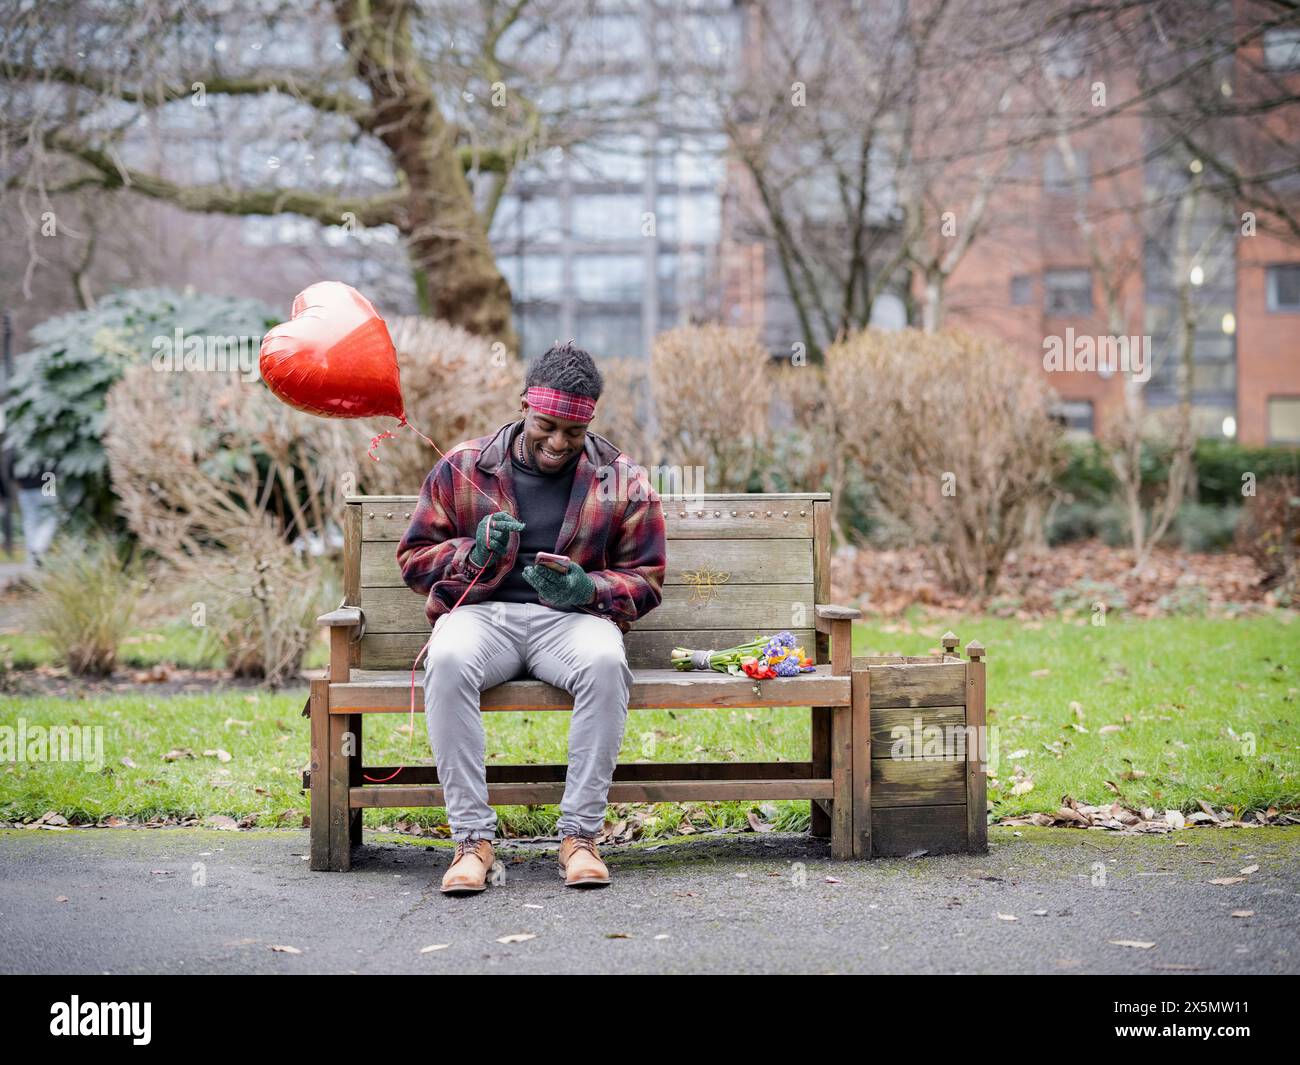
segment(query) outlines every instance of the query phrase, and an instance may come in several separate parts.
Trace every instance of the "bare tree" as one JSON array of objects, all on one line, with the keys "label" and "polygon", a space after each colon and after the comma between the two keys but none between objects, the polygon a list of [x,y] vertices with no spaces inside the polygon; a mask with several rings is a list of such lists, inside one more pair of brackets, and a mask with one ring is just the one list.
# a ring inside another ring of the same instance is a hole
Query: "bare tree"
[{"label": "bare tree", "polygon": [[197,6],[182,0],[148,0],[88,5],[65,0],[12,5],[0,30],[0,77],[4,78],[0,159],[29,231],[65,197],[93,187],[130,192],[191,211],[243,216],[293,214],[348,231],[393,226],[405,243],[421,311],[515,348],[509,287],[495,265],[486,232],[510,174],[540,150],[567,144],[622,116],[623,108],[555,102],[554,88],[589,77],[596,55],[571,63],[572,35],[584,9],[552,0],[486,0],[473,6],[429,0],[269,0]]}]

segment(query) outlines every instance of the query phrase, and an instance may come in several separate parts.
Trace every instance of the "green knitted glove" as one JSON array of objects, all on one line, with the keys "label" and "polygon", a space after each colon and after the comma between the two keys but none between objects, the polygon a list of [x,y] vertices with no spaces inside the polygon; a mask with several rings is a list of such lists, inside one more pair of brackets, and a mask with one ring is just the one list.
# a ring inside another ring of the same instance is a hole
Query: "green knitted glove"
[{"label": "green knitted glove", "polygon": [[541,599],[554,606],[565,607],[589,604],[594,601],[596,590],[595,583],[578,564],[571,562],[567,573],[561,574],[547,567],[536,565],[527,566],[522,571],[523,578],[537,590]]},{"label": "green knitted glove", "polygon": [[[485,565],[491,552],[501,555],[505,550],[510,533],[522,531],[525,527],[525,523],[520,522],[511,515],[503,511],[499,511],[482,519],[477,528],[474,545],[469,554],[469,559],[474,566],[481,567]],[[492,530],[489,537],[489,522]]]}]

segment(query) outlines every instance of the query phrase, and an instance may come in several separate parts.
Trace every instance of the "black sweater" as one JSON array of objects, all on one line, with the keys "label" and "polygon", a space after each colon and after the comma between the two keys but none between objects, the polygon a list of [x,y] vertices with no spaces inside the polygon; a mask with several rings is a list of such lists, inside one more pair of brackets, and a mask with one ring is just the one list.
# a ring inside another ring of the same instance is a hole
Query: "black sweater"
[{"label": "black sweater", "polygon": [[519,548],[514,566],[497,587],[490,599],[502,601],[540,603],[537,591],[522,576],[523,567],[534,564],[537,551],[555,552],[563,520],[567,510],[580,451],[560,470],[552,474],[547,474],[520,463],[516,456],[517,438],[510,441],[512,474],[518,509],[517,519],[525,523],[525,529],[519,535]]}]

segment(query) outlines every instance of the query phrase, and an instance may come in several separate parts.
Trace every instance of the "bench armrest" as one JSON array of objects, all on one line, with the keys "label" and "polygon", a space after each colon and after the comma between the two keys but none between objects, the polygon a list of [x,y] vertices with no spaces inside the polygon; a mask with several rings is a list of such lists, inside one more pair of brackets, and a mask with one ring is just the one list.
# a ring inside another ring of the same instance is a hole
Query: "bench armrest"
[{"label": "bench armrest", "polygon": [[364,622],[363,613],[359,607],[342,606],[332,611],[321,615],[317,619],[317,624],[330,627],[343,626],[361,626]]},{"label": "bench armrest", "polygon": [[824,633],[832,633],[833,621],[850,622],[862,618],[862,611],[856,608],[841,605],[827,604],[817,604],[814,606],[816,631]]}]

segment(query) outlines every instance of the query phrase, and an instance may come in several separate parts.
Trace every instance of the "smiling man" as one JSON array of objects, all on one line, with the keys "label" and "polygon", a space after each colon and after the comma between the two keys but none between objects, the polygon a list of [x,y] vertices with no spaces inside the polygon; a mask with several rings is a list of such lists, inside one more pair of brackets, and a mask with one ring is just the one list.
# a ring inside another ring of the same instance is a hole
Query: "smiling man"
[{"label": "smiling man", "polygon": [[[449,450],[429,474],[397,554],[406,584],[427,597],[426,613],[433,626],[425,673],[425,715],[456,850],[441,885],[446,894],[482,892],[493,861],[497,817],[487,801],[484,730],[478,703],[481,690],[528,674],[573,694],[568,763],[558,828],[560,873],[571,887],[606,885],[610,876],[593,842],[604,823],[608,792],[624,731],[631,679],[622,638],[633,622],[660,604],[666,563],[665,526],[660,500],[641,467],[588,427],[604,384],[591,355],[570,343],[555,346],[529,364],[521,404],[522,418]],[[569,562],[538,565],[538,552],[567,556]]]}]

